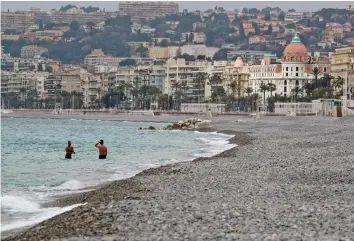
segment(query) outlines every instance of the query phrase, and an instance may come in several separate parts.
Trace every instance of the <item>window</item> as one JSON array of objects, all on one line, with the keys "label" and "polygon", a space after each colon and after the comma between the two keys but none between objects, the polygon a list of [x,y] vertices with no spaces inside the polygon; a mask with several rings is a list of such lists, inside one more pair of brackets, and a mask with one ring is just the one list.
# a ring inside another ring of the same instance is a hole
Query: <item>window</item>
[{"label": "window", "polygon": [[288,67],[286,67],[286,71],[288,71]]},{"label": "window", "polygon": [[288,76],[288,73],[286,73],[286,76]]},{"label": "window", "polygon": [[324,72],[327,72],[327,68],[325,66],[324,68]]},{"label": "window", "polygon": [[287,87],[284,87],[284,91],[286,94],[287,90]]},{"label": "window", "polygon": [[296,85],[298,86],[299,85],[299,81],[297,79],[296,81]]},{"label": "window", "polygon": [[287,85],[287,80],[284,80],[284,85]]},{"label": "window", "polygon": [[297,72],[296,75],[297,78],[299,76]]},{"label": "window", "polygon": [[293,71],[293,67],[291,67],[291,71]]},{"label": "window", "polygon": [[296,67],[296,71],[299,71],[299,67]]}]

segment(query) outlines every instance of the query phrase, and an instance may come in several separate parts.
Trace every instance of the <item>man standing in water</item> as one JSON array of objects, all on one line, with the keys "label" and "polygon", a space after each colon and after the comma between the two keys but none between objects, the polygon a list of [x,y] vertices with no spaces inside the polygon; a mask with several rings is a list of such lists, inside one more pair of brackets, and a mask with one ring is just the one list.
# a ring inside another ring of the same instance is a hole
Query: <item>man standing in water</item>
[{"label": "man standing in water", "polygon": [[99,152],[99,159],[106,159],[107,153],[107,148],[104,144],[104,142],[105,141],[101,140],[99,142],[95,144],[95,147],[98,148]]},{"label": "man standing in water", "polygon": [[72,154],[75,154],[73,146],[71,145],[71,141],[68,141],[68,146],[66,148],[66,153],[65,158],[68,159],[72,159]]}]

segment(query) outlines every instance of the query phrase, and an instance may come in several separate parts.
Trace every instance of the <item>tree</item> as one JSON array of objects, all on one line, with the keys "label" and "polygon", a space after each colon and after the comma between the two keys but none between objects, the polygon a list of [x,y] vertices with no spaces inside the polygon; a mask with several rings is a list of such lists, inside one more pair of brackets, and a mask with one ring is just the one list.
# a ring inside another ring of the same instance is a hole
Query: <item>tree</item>
[{"label": "tree", "polygon": [[193,32],[189,34],[189,42],[191,42],[192,44],[194,37],[194,33]]},{"label": "tree", "polygon": [[269,21],[270,21],[271,16],[269,11],[267,11],[266,13],[265,11],[264,20]]},{"label": "tree", "polygon": [[268,85],[267,85],[262,82],[260,86],[260,87],[259,91],[263,93],[263,104],[265,107],[265,100],[266,102],[265,95],[266,91],[268,91]]},{"label": "tree", "polygon": [[214,92],[216,93],[216,97],[218,97],[218,91],[217,89],[218,85],[222,83],[223,81],[223,79],[220,73],[214,73],[211,77],[209,81],[210,86],[211,86],[212,93]]},{"label": "tree", "polygon": [[272,83],[268,83],[268,91],[270,92],[271,96],[273,96],[272,93],[272,92],[276,91],[276,85]]},{"label": "tree", "polygon": [[79,8],[81,9],[85,12],[87,13],[96,12],[101,8],[97,7],[92,7],[90,4],[90,6],[86,8],[84,7]]},{"label": "tree", "polygon": [[186,34],[185,37],[185,43],[188,43],[189,41],[188,34]]},{"label": "tree", "polygon": [[289,9],[288,12],[296,12],[296,10],[292,8],[293,9]]},{"label": "tree", "polygon": [[314,88],[317,88],[318,86],[318,77],[320,73],[320,71],[318,67],[314,67],[314,68],[311,72],[311,73],[314,77],[313,82]]},{"label": "tree", "polygon": [[285,14],[282,10],[278,16],[278,20],[280,21],[284,21],[285,17]]},{"label": "tree", "polygon": [[298,86],[297,86],[291,90],[291,92],[294,98],[294,101],[295,103],[298,95],[303,95],[304,90]]},{"label": "tree", "polygon": [[40,20],[39,25],[39,30],[43,30],[43,22],[44,21]]},{"label": "tree", "polygon": [[243,8],[242,11],[242,13],[246,13],[245,14],[249,13],[249,12],[248,8]]},{"label": "tree", "polygon": [[272,33],[272,25],[269,25],[268,28],[268,32],[267,30],[268,35],[271,35]]},{"label": "tree", "polygon": [[73,32],[77,31],[80,27],[80,23],[76,21],[72,21],[70,25],[70,31],[74,31]]},{"label": "tree", "polygon": [[74,5],[68,4],[70,5],[62,6],[59,10],[59,11],[63,11],[63,12],[73,8],[78,8]]},{"label": "tree", "polygon": [[136,61],[133,59],[126,59],[122,60],[119,64],[121,66],[129,66],[136,65]]},{"label": "tree", "polygon": [[164,39],[160,42],[160,46],[163,47],[168,47],[169,46],[169,42],[165,39]]}]

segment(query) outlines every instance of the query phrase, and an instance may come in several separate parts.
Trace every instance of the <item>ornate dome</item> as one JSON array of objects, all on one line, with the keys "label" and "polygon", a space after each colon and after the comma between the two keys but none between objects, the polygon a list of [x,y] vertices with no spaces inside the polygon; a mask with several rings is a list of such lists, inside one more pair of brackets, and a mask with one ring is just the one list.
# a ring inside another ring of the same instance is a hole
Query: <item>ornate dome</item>
[{"label": "ornate dome", "polygon": [[235,60],[234,67],[237,68],[241,68],[245,65],[244,64],[241,57],[237,57],[236,62]]},{"label": "ornate dome", "polygon": [[301,39],[299,37],[295,36],[292,40],[290,44],[285,48],[283,55],[283,61],[290,62],[302,62],[306,61],[308,57],[307,52],[308,54],[307,48],[301,43]]},{"label": "ornate dome", "polygon": [[301,40],[298,36],[294,37],[289,45],[288,44],[284,51],[284,56],[291,55],[296,55],[298,54],[302,55],[307,54],[307,49],[301,42]]}]

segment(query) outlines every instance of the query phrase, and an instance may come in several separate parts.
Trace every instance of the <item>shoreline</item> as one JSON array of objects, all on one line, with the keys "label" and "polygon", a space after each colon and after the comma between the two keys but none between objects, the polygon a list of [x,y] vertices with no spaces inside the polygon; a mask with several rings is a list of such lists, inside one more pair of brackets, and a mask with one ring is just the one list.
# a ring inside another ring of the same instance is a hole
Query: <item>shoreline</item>
[{"label": "shoreline", "polygon": [[279,117],[259,119],[245,119],[239,122],[236,118],[213,118],[213,129],[225,134],[240,133],[231,139],[239,145],[209,158],[198,158],[191,162],[184,162],[148,169],[129,179],[121,181],[116,181],[83,197],[77,197],[77,201],[88,200],[87,204],[54,217],[32,227],[15,237],[10,237],[3,240],[73,240],[77,241],[98,240],[329,240],[354,240],[352,221],[348,213],[354,212],[353,194],[354,142],[354,118],[292,117]]},{"label": "shoreline", "polygon": [[[102,197],[101,193],[111,188],[120,189],[122,193],[114,200],[133,199],[137,198],[133,194],[140,193],[139,184],[133,179],[136,177],[148,176],[166,172],[166,169],[173,168],[177,168],[181,165],[185,165],[189,163],[197,162],[211,159],[220,155],[226,155],[227,152],[236,148],[240,145],[249,144],[251,138],[235,131],[227,130],[218,131],[216,128],[210,127],[204,127],[197,129],[187,129],[182,131],[197,131],[201,133],[214,133],[232,136],[227,141],[231,144],[236,144],[236,146],[209,157],[197,157],[190,161],[183,161],[176,163],[164,165],[143,170],[131,177],[117,180],[109,181],[77,190],[82,192],[60,195],[56,196],[54,200],[41,204],[41,208],[48,208],[57,207],[62,208],[78,204],[82,204],[93,201],[97,203],[97,196]],[[2,239],[0,240],[6,240],[10,238],[15,238],[42,223],[72,211],[72,209],[36,224],[5,231],[1,233]],[[102,121],[136,122],[147,123],[170,123],[165,121],[149,120],[103,120]],[[247,139],[246,141],[239,141],[241,136]],[[34,118],[32,117],[12,117],[15,118]],[[72,118],[52,118],[55,119],[74,119]],[[101,200],[98,202],[105,202],[105,197]],[[45,119],[42,117],[35,117],[39,119]],[[84,120],[96,120],[94,119],[81,119]],[[6,116],[5,118],[10,118],[13,116]],[[75,209],[81,206],[74,208]]]}]

